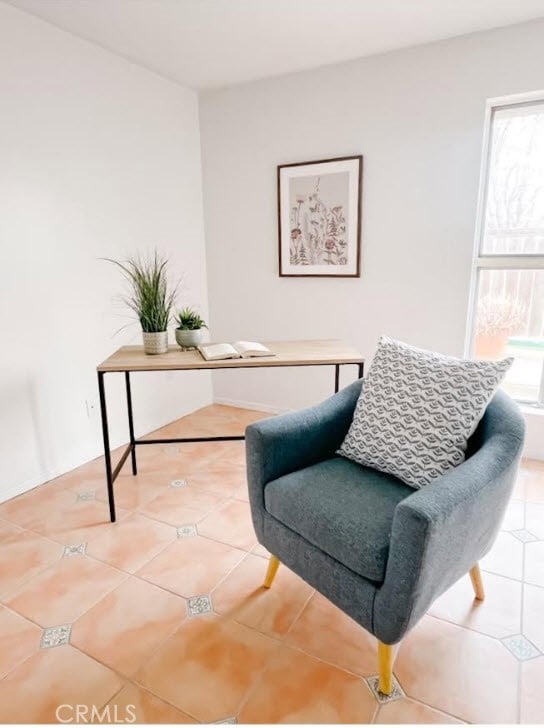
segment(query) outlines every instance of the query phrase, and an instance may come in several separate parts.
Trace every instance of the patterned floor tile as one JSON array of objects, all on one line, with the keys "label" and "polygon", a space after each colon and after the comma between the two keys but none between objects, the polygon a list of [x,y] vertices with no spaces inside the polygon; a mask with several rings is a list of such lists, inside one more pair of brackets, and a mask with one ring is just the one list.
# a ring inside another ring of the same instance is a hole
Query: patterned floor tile
[{"label": "patterned floor tile", "polygon": [[134,674],[160,644],[177,629],[186,616],[186,605],[183,599],[135,577],[131,577],[108,594],[73,624],[71,643],[86,653],[117,671],[129,676]]},{"label": "patterned floor tile", "polygon": [[534,658],[541,655],[539,650],[523,635],[512,635],[514,636],[507,637],[501,640],[502,644],[519,660],[522,661]]},{"label": "patterned floor tile", "polygon": [[64,547],[63,554],[63,558],[69,558],[78,556],[82,556],[86,554],[87,544],[86,542],[74,545],[68,545]]},{"label": "patterned floor tile", "polygon": [[186,479],[182,478],[178,479],[174,479],[169,482],[170,487],[178,489],[179,488],[187,487],[188,483]]},{"label": "patterned floor tile", "polygon": [[540,540],[536,536],[531,532],[526,529],[521,529],[517,530],[512,530],[511,533],[513,536],[523,543],[528,543]]},{"label": "patterned floor tile", "polygon": [[198,535],[192,538],[180,539],[169,545],[156,557],[137,572],[139,576],[161,587],[186,598],[208,593],[244,558],[245,552]]},{"label": "patterned floor tile", "polygon": [[236,715],[241,701],[256,678],[277,648],[277,642],[244,626],[216,616],[209,616],[185,621],[174,636],[170,637],[137,675],[137,682],[158,696],[201,721],[207,722],[222,720],[227,716]]},{"label": "patterned floor tile", "polygon": [[[8,674],[0,683],[0,723],[58,723],[58,717],[56,711],[59,706],[93,705],[104,706],[122,686],[122,682],[115,673],[68,644],[54,649],[40,650]],[[60,718],[73,718],[73,714],[68,707],[64,713],[60,714]]]},{"label": "patterned floor tile", "polygon": [[95,492],[93,491],[81,491],[83,492],[78,492],[76,495],[76,501],[92,501],[96,499],[95,496]]},{"label": "patterned floor tile", "polygon": [[52,627],[43,630],[40,645],[41,649],[47,649],[68,644],[70,640],[71,628],[70,624],[63,625]]},{"label": "patterned floor tile", "polygon": [[176,531],[178,539],[183,538],[190,538],[198,535],[197,527],[196,524],[185,524],[177,527]]},{"label": "patterned floor tile", "polygon": [[377,724],[414,724],[418,725],[427,724],[442,724],[463,723],[453,717],[406,698],[401,699],[381,706],[374,721]]},{"label": "patterned floor tile", "polygon": [[28,657],[39,649],[41,636],[41,629],[21,616],[4,607],[0,606],[0,679]]},{"label": "patterned floor tile", "polygon": [[544,655],[544,588],[525,584],[524,589],[523,612],[523,627],[522,631],[526,638],[532,642]]},{"label": "patterned floor tile", "polygon": [[125,574],[103,563],[91,559],[87,556],[74,559],[61,559],[52,566],[27,583],[7,600],[7,606],[43,627],[48,627],[73,622],[106,594],[127,578]]},{"label": "patterned floor tile", "polygon": [[360,678],[291,648],[283,647],[271,661],[251,691],[239,714],[239,723],[326,723],[330,724],[345,723],[369,723],[376,709],[377,704],[366,683]]},{"label": "patterned floor tile", "polygon": [[210,596],[206,595],[190,597],[187,601],[187,613],[189,617],[197,617],[213,613],[213,605]]},{"label": "patterned floor tile", "polygon": [[262,558],[249,554],[213,592],[214,607],[217,612],[266,634],[277,637],[284,636],[299,614],[314,590],[285,566],[280,568],[271,589],[267,589],[262,586],[267,566]]},{"label": "patterned floor tile", "polygon": [[365,679],[366,682],[375,698],[379,704],[387,704],[401,699],[405,697],[401,687],[397,679],[393,676],[392,692],[388,695],[382,693],[379,689],[379,676],[373,676]]},{"label": "patterned floor tile", "polygon": [[101,536],[90,543],[87,550],[88,554],[117,568],[132,573],[136,572],[158,554],[170,543],[176,539],[176,532],[173,527],[145,517],[137,513],[133,513],[122,520],[114,524]]}]

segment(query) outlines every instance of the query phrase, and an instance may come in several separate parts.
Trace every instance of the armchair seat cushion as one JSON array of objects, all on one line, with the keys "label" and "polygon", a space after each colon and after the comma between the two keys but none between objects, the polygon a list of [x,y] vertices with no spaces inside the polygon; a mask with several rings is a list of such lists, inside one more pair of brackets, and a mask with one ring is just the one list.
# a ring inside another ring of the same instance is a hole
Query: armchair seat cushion
[{"label": "armchair seat cushion", "polygon": [[341,457],[333,458],[291,473],[268,483],[264,490],[265,507],[269,514],[312,544],[360,576],[375,582],[383,582],[388,557],[393,515],[397,504],[413,493],[412,489],[395,477],[361,465]]}]

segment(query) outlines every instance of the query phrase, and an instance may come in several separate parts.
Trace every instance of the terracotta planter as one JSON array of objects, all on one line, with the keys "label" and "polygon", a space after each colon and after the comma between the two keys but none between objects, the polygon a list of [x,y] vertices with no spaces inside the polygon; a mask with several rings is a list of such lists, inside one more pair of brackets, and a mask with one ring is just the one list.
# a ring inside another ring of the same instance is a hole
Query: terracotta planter
[{"label": "terracotta planter", "polygon": [[475,356],[479,358],[495,360],[504,357],[506,346],[508,339],[508,333],[504,332],[500,332],[493,334],[478,334],[475,339],[474,352]]},{"label": "terracotta planter", "polygon": [[166,353],[168,350],[168,331],[162,332],[142,332],[144,349],[145,353],[152,355]]}]

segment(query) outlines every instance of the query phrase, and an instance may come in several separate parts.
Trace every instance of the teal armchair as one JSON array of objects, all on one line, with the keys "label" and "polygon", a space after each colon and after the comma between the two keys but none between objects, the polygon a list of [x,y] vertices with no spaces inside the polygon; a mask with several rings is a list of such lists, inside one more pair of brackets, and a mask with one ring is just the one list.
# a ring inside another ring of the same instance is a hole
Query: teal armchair
[{"label": "teal armchair", "polygon": [[386,695],[392,691],[393,648],[427,611],[431,603],[463,575],[470,573],[477,599],[485,598],[478,562],[492,546],[511,495],[523,443],[524,423],[518,407],[505,393],[497,392],[469,443],[466,461],[417,491],[392,476],[357,464],[335,454],[348,431],[362,384],[361,379],[316,407],[256,422],[246,429],[247,471],[252,518],[257,537],[272,555],[264,585],[270,587],[281,561],[378,639],[379,689]]}]

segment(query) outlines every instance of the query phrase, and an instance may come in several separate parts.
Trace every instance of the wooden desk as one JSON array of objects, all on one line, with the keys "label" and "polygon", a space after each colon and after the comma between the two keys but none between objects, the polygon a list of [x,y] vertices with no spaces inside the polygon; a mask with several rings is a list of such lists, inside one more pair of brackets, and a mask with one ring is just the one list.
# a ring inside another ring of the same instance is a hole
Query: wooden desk
[{"label": "wooden desk", "polygon": [[[264,342],[266,346],[274,352],[276,356],[214,361],[206,361],[197,350],[183,351],[178,347],[170,347],[168,353],[156,355],[146,355],[142,346],[129,346],[121,347],[97,367],[98,380],[110,516],[112,522],[116,521],[113,484],[129,455],[131,456],[133,476],[137,474],[136,450],[137,445],[211,441],[244,440],[244,435],[205,437],[157,439],[135,439],[130,377],[130,372],[232,369],[316,366],[335,366],[334,392],[339,390],[339,371],[341,365],[357,365],[359,378],[363,376],[364,360],[359,352],[337,340],[310,340],[285,342]],[[130,441],[116,466],[112,469],[104,379],[105,373],[124,373],[125,378]]]}]

